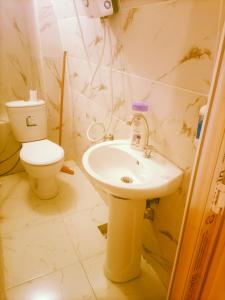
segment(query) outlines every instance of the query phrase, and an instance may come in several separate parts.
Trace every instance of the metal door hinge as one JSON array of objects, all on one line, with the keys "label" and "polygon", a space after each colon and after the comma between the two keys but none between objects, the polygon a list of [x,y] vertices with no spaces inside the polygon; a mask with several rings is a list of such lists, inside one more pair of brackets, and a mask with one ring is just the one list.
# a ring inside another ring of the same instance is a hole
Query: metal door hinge
[{"label": "metal door hinge", "polygon": [[225,206],[225,184],[221,183],[223,182],[218,182],[216,188],[215,194],[212,205],[212,208],[211,208],[214,213],[218,214],[222,213],[223,210]]}]

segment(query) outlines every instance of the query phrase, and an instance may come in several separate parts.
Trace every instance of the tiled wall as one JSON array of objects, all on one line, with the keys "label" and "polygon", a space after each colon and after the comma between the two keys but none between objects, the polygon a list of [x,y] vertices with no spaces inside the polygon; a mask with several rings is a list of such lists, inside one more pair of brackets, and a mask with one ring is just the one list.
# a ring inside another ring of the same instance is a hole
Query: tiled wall
[{"label": "tiled wall", "polygon": [[69,0],[65,1],[53,0],[46,9],[51,17],[48,30],[54,40],[45,32],[43,39],[51,40],[53,49],[48,52],[49,59],[57,64],[57,60],[60,55],[57,51],[61,39],[63,49],[68,51],[69,84],[72,100],[72,146],[76,151],[76,155],[79,161],[84,151],[90,144],[86,136],[86,131],[91,122],[102,121],[110,130],[116,138],[129,138],[130,130],[126,123],[131,114],[131,103],[136,100],[147,101],[150,106],[148,118],[151,131],[150,142],[163,154],[184,170],[185,174],[182,187],[173,195],[160,199],[160,204],[152,205],[153,213],[145,221],[144,256],[156,269],[164,283],[168,284],[177,244],[185,199],[196,148],[194,142],[199,109],[207,101],[213,66],[223,19],[223,1],[217,0],[142,1],[122,0],[119,13],[115,16],[104,22],[99,19],[88,19],[85,14],[80,0]]},{"label": "tiled wall", "polygon": [[[36,5],[35,1],[29,0],[20,0],[22,1],[12,0],[6,1],[0,0],[0,67],[0,175],[14,173],[23,169],[19,162],[19,152],[20,144],[14,138],[9,126],[8,119],[5,108],[5,102],[13,100],[28,99],[30,89],[37,89],[39,97],[47,100],[48,112],[49,117],[48,122],[49,134],[49,138],[58,143],[59,113],[59,109],[58,105],[60,98],[61,77],[60,70],[61,59],[62,49],[60,40],[58,46],[53,41],[58,40],[51,34],[51,41],[49,44],[49,36],[52,32],[48,31],[48,22],[51,22],[51,16],[45,14],[45,1],[38,1],[41,9]],[[71,118],[65,117],[65,132],[73,132],[67,127],[71,122]],[[67,149],[66,153],[69,153],[68,145],[71,139],[68,135],[64,137],[64,145]],[[65,105],[65,113],[68,113],[68,105]],[[58,26],[54,32],[58,33]],[[40,38],[46,36],[45,40]],[[52,58],[55,54],[56,58]]]},{"label": "tiled wall", "polygon": [[49,119],[49,137],[57,142],[58,137],[58,127],[63,49],[68,51],[65,102],[63,144],[68,155],[80,160],[84,151],[90,144],[86,136],[86,131],[91,122],[102,121],[117,138],[129,138],[130,129],[126,122],[131,117],[131,103],[136,100],[147,101],[150,106],[148,119],[151,131],[150,142],[163,154],[184,170],[185,174],[182,187],[175,194],[160,200],[160,204],[153,204],[154,213],[145,222],[144,256],[155,268],[163,281],[167,286],[176,249],[188,183],[195,153],[194,141],[199,109],[207,100],[214,61],[224,14],[224,0],[121,0],[119,13],[108,20],[89,19],[85,16],[81,0],[29,0],[34,9],[33,15],[27,13],[29,33],[31,44],[32,71],[34,84],[40,95],[47,100]]},{"label": "tiled wall", "polygon": [[[62,44],[60,39],[57,21],[53,8],[52,2],[48,0],[38,0],[40,1],[30,0],[33,2],[34,16],[30,18],[29,23],[35,25],[32,29],[36,38],[32,51],[32,58],[37,80],[37,88],[42,96],[46,101],[48,113],[48,138],[57,143],[59,140],[59,122],[60,102],[62,78],[62,69],[63,51]],[[72,111],[69,91],[68,87],[68,83],[66,80],[64,98],[64,112],[63,127],[62,144],[66,152],[66,159],[74,157],[72,147],[71,149],[72,139]]]},{"label": "tiled wall", "polygon": [[30,47],[30,42],[27,30],[26,15],[26,9],[29,4],[28,1],[22,0],[23,1],[10,0],[6,1],[0,0],[0,80],[0,174],[7,174],[21,170],[21,166],[17,164],[19,157],[18,150],[20,146],[18,142],[16,142],[10,130],[4,105],[4,103],[10,100],[21,99],[27,99],[29,87],[32,87],[33,81],[31,66]]}]

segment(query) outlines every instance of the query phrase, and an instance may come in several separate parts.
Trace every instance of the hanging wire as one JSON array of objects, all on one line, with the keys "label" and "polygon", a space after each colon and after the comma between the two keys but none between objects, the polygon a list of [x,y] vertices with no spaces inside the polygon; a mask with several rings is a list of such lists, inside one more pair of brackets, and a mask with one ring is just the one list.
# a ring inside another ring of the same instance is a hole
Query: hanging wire
[{"label": "hanging wire", "polygon": [[1,174],[0,175],[1,176],[7,175],[16,168],[16,167],[19,163],[20,162],[20,158],[18,158],[15,164],[7,171]]},{"label": "hanging wire", "polygon": [[[87,129],[87,137],[89,141],[94,142],[99,142],[105,139],[107,134],[108,133],[111,126],[112,121],[113,107],[113,98],[114,100],[113,91],[113,86],[112,69],[113,61],[112,46],[112,42],[110,28],[108,22],[106,24],[106,20],[104,17],[103,22],[104,30],[104,39],[105,41],[106,39],[106,33],[105,35],[106,30],[105,27],[107,27],[107,33],[109,41],[110,51],[110,62],[109,77],[110,97],[111,106],[110,113],[110,118],[107,126],[107,128],[103,122],[92,122]],[[90,133],[93,128],[98,126],[99,128],[99,126],[103,128],[103,132],[101,136],[97,138],[92,138]],[[105,42],[104,40],[103,44],[102,50],[98,64],[94,73],[95,74],[97,73],[97,69],[100,67],[101,61],[102,61],[105,47]]]},{"label": "hanging wire", "polygon": [[14,156],[21,150],[22,146],[20,144],[20,146],[15,152],[5,159],[0,161],[0,165],[1,164],[7,161]]}]

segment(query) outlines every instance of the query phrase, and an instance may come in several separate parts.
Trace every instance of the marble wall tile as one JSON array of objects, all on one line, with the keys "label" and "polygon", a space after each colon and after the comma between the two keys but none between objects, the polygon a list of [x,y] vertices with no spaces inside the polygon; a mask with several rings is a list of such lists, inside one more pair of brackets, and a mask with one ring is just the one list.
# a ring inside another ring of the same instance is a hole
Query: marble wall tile
[{"label": "marble wall tile", "polygon": [[[76,116],[74,119],[74,127],[80,133],[77,133],[80,138],[86,139],[85,131],[92,120],[104,120],[104,118],[111,115],[115,118],[125,122],[130,118],[132,114],[131,105],[133,101],[138,100],[148,102],[150,110],[148,115],[150,128],[150,142],[154,144],[161,153],[165,155],[180,167],[184,169],[188,168],[192,165],[196,149],[194,144],[198,118],[198,113],[201,106],[206,103],[207,99],[205,96],[186,90],[180,89],[143,79],[117,71],[113,72],[113,83],[115,87],[113,95],[113,109],[111,108],[109,80],[107,76],[108,69],[101,69],[102,74],[101,78],[104,78],[101,85],[105,86],[105,93],[102,97],[90,98],[82,97],[78,96],[74,102],[75,112]],[[98,115],[97,119],[92,109],[96,109],[93,101],[97,104],[98,109],[105,111],[103,115],[98,111]],[[126,127],[127,132],[122,136],[130,137],[130,128]],[[85,107],[82,114],[81,107]],[[85,106],[85,102],[91,103]],[[78,87],[80,82],[78,81]],[[92,100],[91,102],[88,99]]]},{"label": "marble wall tile", "polygon": [[23,5],[20,7],[14,6],[13,1],[5,2],[1,13],[1,72],[1,95],[2,101],[6,101],[8,99],[18,99],[19,96],[20,99],[25,98],[30,82],[31,73],[29,66],[30,62],[29,45],[29,40],[25,24],[24,18]]},{"label": "marble wall tile", "polygon": [[55,11],[55,13],[58,19],[64,18],[68,18],[75,17],[76,13],[75,12],[75,8],[73,0],[63,0],[65,1],[59,0],[52,0]]},{"label": "marble wall tile", "polygon": [[45,57],[52,57],[57,56],[55,57],[62,55],[62,49],[60,37],[58,29],[58,25],[54,10],[51,1],[44,1],[40,0],[42,1],[36,1],[38,12],[38,17],[37,24],[40,36],[40,40],[42,55]]},{"label": "marble wall tile", "polygon": [[108,74],[109,70],[106,70],[104,74],[102,71],[102,68],[95,64],[91,64],[91,73],[88,63],[84,60],[80,60],[73,57],[69,57],[68,62],[69,73],[70,81],[71,88],[78,93],[95,102],[95,103],[108,110],[111,109],[111,93],[106,89],[110,89],[110,85],[106,86],[106,82],[107,78],[105,76],[109,76]]},{"label": "marble wall tile", "polygon": [[222,33],[224,25],[225,15],[225,1],[223,0],[221,0],[219,6],[219,11],[217,23],[218,28],[217,31],[216,42],[214,47],[215,51],[215,59],[219,48],[219,46],[220,42],[222,38]]},{"label": "marble wall tile", "polygon": [[22,99],[28,99],[29,93],[29,89],[31,85],[31,72],[29,62],[30,64],[30,59],[28,60],[26,56],[26,52],[18,56],[15,52],[14,54],[7,53],[5,57],[6,67],[5,71],[4,69],[4,74],[5,78],[4,83],[6,91],[6,98],[3,99],[4,102],[11,100]]},{"label": "marble wall tile", "polygon": [[25,51],[25,52],[29,52],[29,40],[27,34],[27,27],[26,27],[24,11],[23,10],[25,2],[23,0],[19,3],[15,1],[9,0],[11,1],[2,1],[1,20],[1,28],[2,26],[1,34],[4,41],[4,48],[7,53],[16,53],[20,54]]},{"label": "marble wall tile", "polygon": [[[73,91],[73,103],[74,107],[73,122],[73,136],[77,138],[74,140],[76,149],[80,148],[80,156],[88,147],[91,143],[88,141],[86,133],[88,128],[91,123],[96,122],[102,122],[107,126],[108,126],[110,115],[105,108],[97,104],[91,100]],[[102,135],[102,128],[98,126],[93,127],[91,134],[94,139]]]},{"label": "marble wall tile", "polygon": [[85,16],[80,16],[79,19],[77,17],[73,18],[60,19],[58,20],[64,49],[66,49],[71,56],[75,56],[76,58],[85,59],[90,63],[109,65],[112,64],[119,69],[123,68],[121,61],[121,46],[118,40],[111,27],[111,23],[107,20],[101,20],[98,18],[89,18]]},{"label": "marble wall tile", "polygon": [[[198,92],[207,93],[209,88],[215,52],[215,44],[217,36],[219,8],[219,1],[206,0],[208,1],[177,1],[173,3],[164,3],[122,10],[118,15],[114,17],[114,29],[122,46],[125,70],[137,75],[171,84],[176,86],[194,90]],[[210,14],[210,23],[207,21]]]},{"label": "marble wall tile", "polygon": [[83,1],[81,0],[73,0],[73,1],[75,5],[76,10],[77,8],[77,12],[79,16],[86,16],[86,13],[83,5]]},{"label": "marble wall tile", "polygon": [[[106,134],[113,134],[115,139],[125,138],[129,138],[131,129],[125,122],[117,117],[114,117],[113,113],[105,108],[94,101],[84,96],[73,91],[73,103],[74,107],[73,122],[73,143],[76,150],[76,159],[80,162],[84,151],[93,143],[88,140],[87,135],[87,129],[91,124],[95,124],[90,131],[90,134],[93,139],[97,139],[103,136],[104,132],[103,131],[102,124],[106,130]],[[99,121],[102,125],[98,125]]]},{"label": "marble wall tile", "polygon": [[123,48],[123,44],[122,44],[118,28],[118,18],[117,16],[106,19],[102,19],[104,20],[96,19],[96,23],[97,33],[100,38],[101,36],[101,41],[99,38],[99,44],[98,42],[97,46],[99,49],[99,53],[103,52],[101,64],[105,66],[111,66],[116,69],[119,70],[124,70],[125,68],[125,64]]},{"label": "marble wall tile", "polygon": [[89,63],[94,62],[98,60],[99,53],[98,44],[102,41],[102,37],[97,35],[96,25],[97,19],[93,19],[81,16],[78,21],[78,18],[60,19],[59,22],[59,26],[64,50],[67,50],[69,55],[74,56],[81,59],[86,59]]},{"label": "marble wall tile", "polygon": [[178,191],[166,197],[161,198],[159,204],[151,204],[151,213],[147,208],[146,213],[144,229],[143,255],[147,262],[151,264],[166,287],[168,286],[178,243],[180,231],[180,227],[182,220],[183,214],[191,173],[191,169],[189,169],[184,171],[182,183]]},{"label": "marble wall tile", "polygon": [[157,83],[152,86],[151,94],[148,100],[150,108],[149,114],[150,136],[150,140],[157,145],[159,151],[162,153],[181,168],[184,169],[188,168],[192,166],[196,149],[194,142],[195,138],[199,111],[201,106],[207,102],[207,97],[198,94],[193,92],[175,88]]},{"label": "marble wall tile", "polygon": [[75,56],[78,58],[83,59],[87,59],[88,61],[88,56],[86,55],[84,45],[81,38],[78,21],[77,22],[77,18],[71,18],[67,19],[59,19],[58,21],[59,27],[62,43],[63,49],[67,51],[70,56]]},{"label": "marble wall tile", "polygon": [[[50,57],[44,59],[43,65],[44,81],[45,81],[46,101],[48,113],[48,135],[50,139],[57,143],[59,135],[59,122],[60,104],[61,88],[62,76],[61,72],[62,66],[62,57]],[[71,103],[70,94],[67,85],[68,80],[66,80],[65,85],[65,89],[63,110],[64,114],[63,121],[63,140],[62,140],[64,148],[70,148],[71,136],[72,113],[71,108]]]},{"label": "marble wall tile", "polygon": [[[70,82],[71,89],[72,89],[78,93],[86,95],[85,94],[87,91],[89,82],[90,82],[91,77],[92,73],[89,66],[88,62],[86,60],[80,59],[74,58],[76,57],[69,56],[68,59],[68,67]],[[97,73],[94,79],[95,80],[95,84],[98,85],[99,83],[99,73]]]},{"label": "marble wall tile", "polygon": [[114,138],[117,139],[127,139],[131,138],[131,128],[127,123],[127,122],[122,121],[122,120],[115,117],[112,117],[112,120],[111,125],[108,131],[108,134],[113,134]]},{"label": "marble wall tile", "polygon": [[[108,68],[100,68],[102,84],[105,88],[105,99],[104,103],[98,103],[106,108],[109,114],[112,112],[113,117],[126,122],[132,117],[132,110],[131,106],[133,101],[143,101],[149,103],[149,110],[148,117],[150,129],[150,143],[152,143],[157,147],[159,151],[165,155],[183,169],[191,167],[196,149],[194,144],[198,118],[198,114],[200,107],[206,103],[207,99],[204,95],[181,89],[142,78],[134,75],[116,71],[112,71],[113,93],[113,109],[111,104],[110,87],[110,72]],[[127,133],[128,138],[130,134],[130,129]]]},{"label": "marble wall tile", "polygon": [[134,8],[138,6],[143,6],[153,4],[157,4],[166,3],[164,2],[169,3],[173,3],[177,1],[178,0],[121,0],[120,3],[120,7],[123,8]]},{"label": "marble wall tile", "polygon": [[31,81],[31,89],[36,90],[37,90],[37,92],[38,98],[43,99],[45,99],[46,98],[45,87],[44,79],[43,68],[42,58],[37,56],[32,56],[31,59],[31,76],[32,74]]},{"label": "marble wall tile", "polygon": [[40,27],[38,16],[38,12],[35,0],[23,0],[24,2],[23,10],[25,18],[25,22],[27,30],[28,39],[29,43],[29,48],[30,56],[33,57],[41,57],[41,42],[39,29]]},{"label": "marble wall tile", "polygon": [[129,116],[130,118],[132,113],[131,110],[131,99],[128,97],[127,92],[127,85],[126,81],[127,77],[124,73],[112,70],[111,68],[106,68],[102,67],[100,71],[101,73],[101,83],[105,88],[105,100],[103,105],[106,107],[109,112],[112,112],[113,116],[118,118],[124,121],[128,120]]},{"label": "marble wall tile", "polygon": [[60,99],[61,77],[60,71],[61,65],[61,59],[59,58],[45,58],[43,62],[43,71],[45,84],[46,96],[46,100],[48,116],[48,135],[52,140],[56,142],[58,140],[59,128],[59,119]]},{"label": "marble wall tile", "polygon": [[[0,50],[0,58],[1,62],[0,67],[0,115],[6,115],[5,104],[8,100],[24,99],[28,99],[28,91],[32,82],[32,78],[30,66],[31,61],[30,52],[30,42],[27,28],[25,20],[25,9],[28,2],[23,0],[19,3],[16,1],[9,0],[11,1],[0,1],[0,41],[1,45]],[[1,154],[1,161],[5,159],[12,154],[17,151],[19,144],[15,140],[11,132],[8,133],[10,134],[0,137],[0,143],[5,146],[4,150]],[[18,160],[18,154],[6,161],[1,163],[1,174],[5,173],[8,174],[22,170],[21,164],[16,164]],[[5,133],[5,131],[1,126],[1,131]]]}]

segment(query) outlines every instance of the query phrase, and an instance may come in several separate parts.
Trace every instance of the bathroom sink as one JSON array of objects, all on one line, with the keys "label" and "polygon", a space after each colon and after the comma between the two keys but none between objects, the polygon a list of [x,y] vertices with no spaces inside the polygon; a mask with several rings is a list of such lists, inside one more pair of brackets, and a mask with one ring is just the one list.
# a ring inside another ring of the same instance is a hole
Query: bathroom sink
[{"label": "bathroom sink", "polygon": [[145,158],[142,151],[132,149],[128,140],[113,140],[95,145],[89,148],[83,155],[83,165],[87,172],[102,189],[108,192],[109,198],[108,197],[109,215],[107,237],[107,246],[104,270],[106,277],[114,282],[126,282],[139,276],[141,272],[140,263],[141,259],[144,216],[144,212],[146,204],[146,199],[166,196],[176,191],[181,182],[182,176],[182,171],[164,157],[153,151],[149,158]]},{"label": "bathroom sink", "polygon": [[166,196],[176,191],[180,184],[183,172],[176,166],[164,157],[153,150],[150,158],[145,158],[142,151],[132,149],[128,140],[114,140],[113,141],[103,142],[89,148],[85,153],[83,157],[83,165],[87,172],[99,186],[113,195],[121,198],[146,200],[148,198],[157,198]]}]

